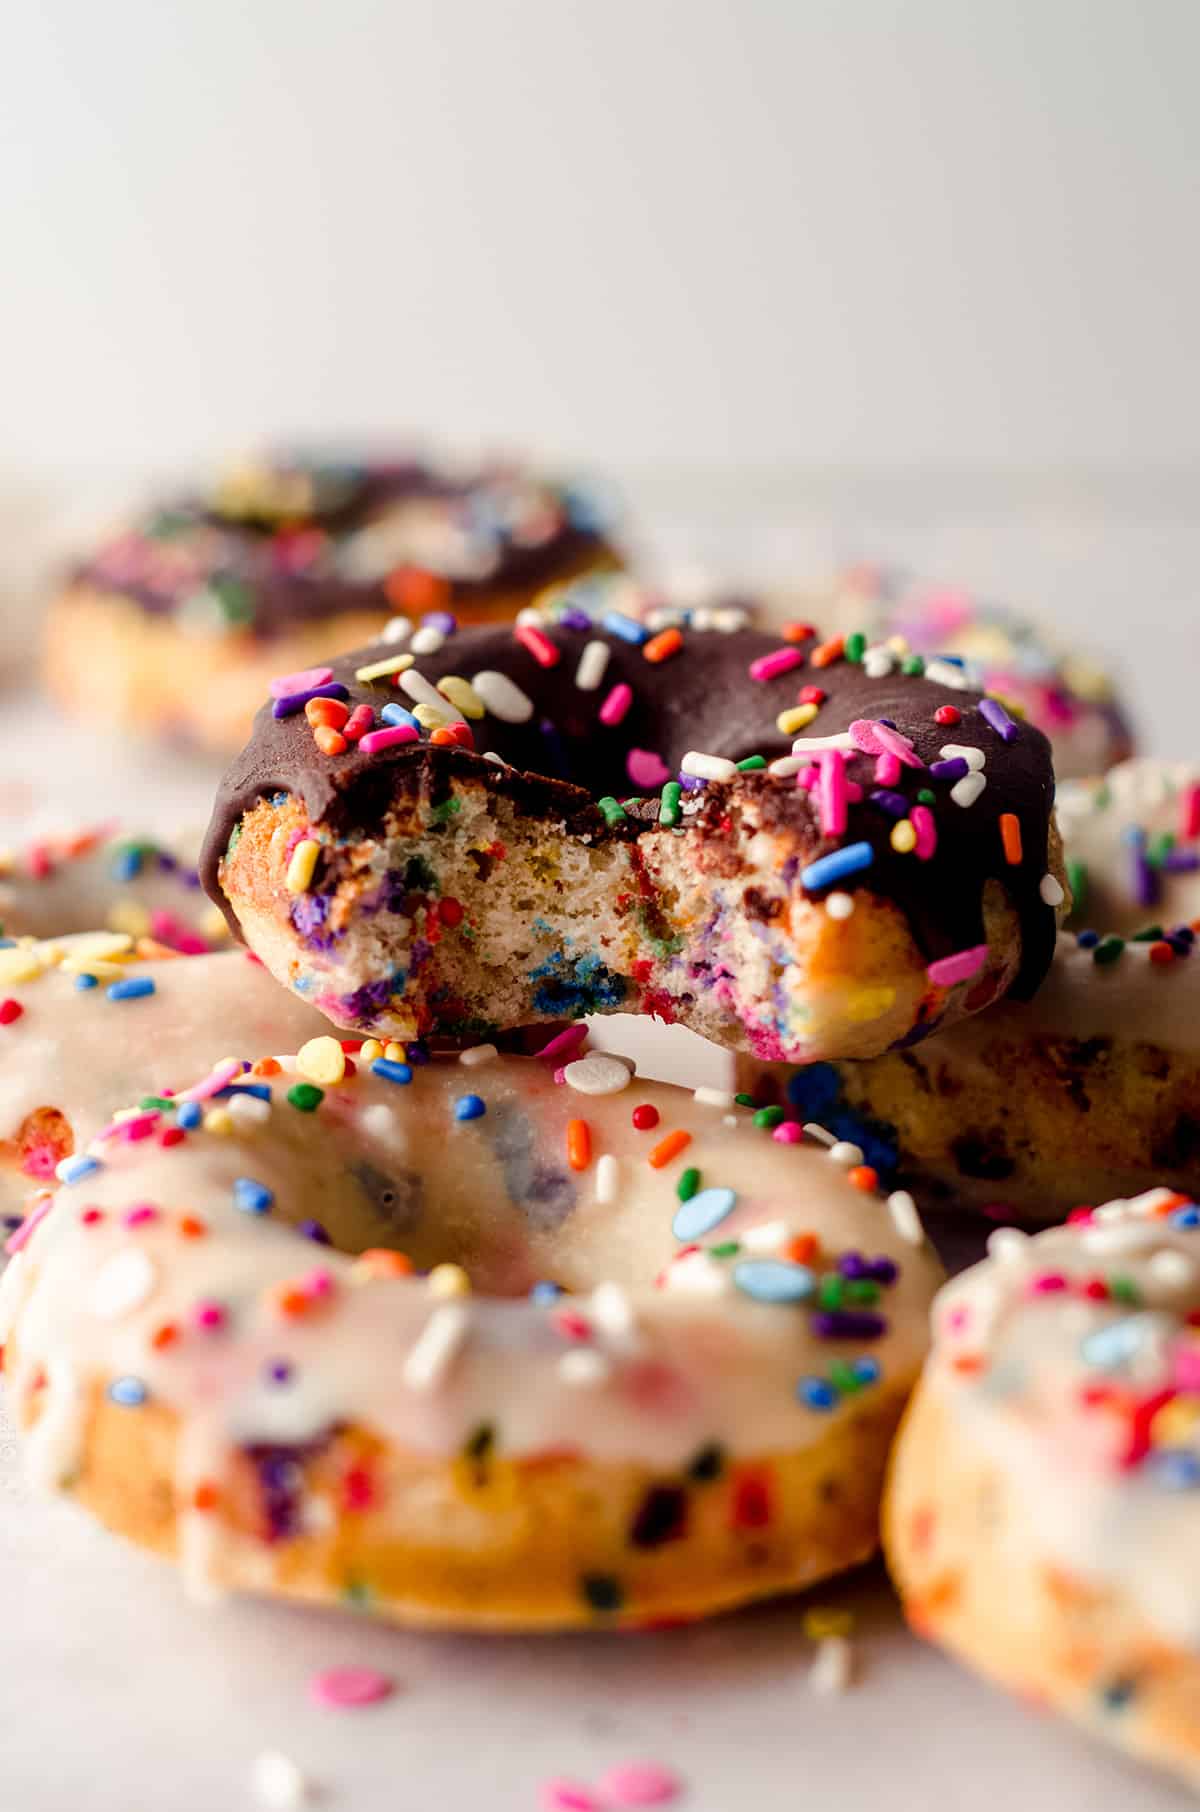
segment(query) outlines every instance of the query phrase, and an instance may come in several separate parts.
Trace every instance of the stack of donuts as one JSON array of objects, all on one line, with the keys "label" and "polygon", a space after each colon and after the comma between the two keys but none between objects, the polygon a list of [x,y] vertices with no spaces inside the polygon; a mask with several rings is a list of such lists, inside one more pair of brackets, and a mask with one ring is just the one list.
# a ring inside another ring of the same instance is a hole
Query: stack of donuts
[{"label": "stack of donuts", "polygon": [[[266,1591],[449,1628],[654,1627],[811,1584],[885,1547],[911,1625],[983,1671],[1200,1780],[1200,1574],[1191,1574],[1200,1468],[1200,1090],[1189,988],[1200,894],[1200,770],[1137,758],[1117,700],[1021,622],[962,596],[858,574],[782,619],[770,600],[678,602],[621,571],[620,549],[582,492],[522,473],[289,460],[242,469],[202,497],[161,506],[80,563],[50,613],[49,677],[61,700],[234,753],[200,849],[108,826],[15,850],[0,872],[0,1183],[10,1256],[0,1289],[5,1372],[34,1478],[178,1565],[196,1592]],[[709,1042],[722,1083],[692,1088],[638,1077],[639,1028],[665,1021]],[[952,1240],[988,1254],[950,1284],[922,1226],[926,1204]],[[618,1015],[623,1032],[594,1049],[586,1021]]]}]

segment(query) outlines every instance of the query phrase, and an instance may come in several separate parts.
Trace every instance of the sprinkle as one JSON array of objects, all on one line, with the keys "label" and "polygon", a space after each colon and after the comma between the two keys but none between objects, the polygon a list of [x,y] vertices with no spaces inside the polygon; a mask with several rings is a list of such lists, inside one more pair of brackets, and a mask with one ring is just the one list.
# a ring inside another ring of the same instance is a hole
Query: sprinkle
[{"label": "sprinkle", "polygon": [[597,800],[597,806],[604,817],[606,824],[611,828],[626,820],[627,814],[614,796],[603,796]]},{"label": "sprinkle", "polygon": [[338,1039],[330,1035],[322,1035],[308,1040],[296,1054],[296,1069],[303,1079],[326,1087],[332,1086],[342,1081],[346,1073],[346,1055]]},{"label": "sprinkle", "polygon": [[714,1187],[698,1191],[685,1200],[677,1211],[672,1224],[675,1237],[682,1243],[689,1243],[705,1236],[723,1222],[734,1209],[737,1198],[735,1190],[725,1187]]},{"label": "sprinkle", "polygon": [[[348,742],[358,742],[365,733],[372,728],[375,720],[373,708],[368,704],[362,702],[352,711],[343,728],[343,735]],[[390,707],[384,707],[384,715]]]},{"label": "sprinkle", "polygon": [[817,757],[818,775],[817,795],[821,830],[825,836],[838,837],[845,833],[847,825],[848,795],[844,754],[838,751],[823,751]]},{"label": "sprinkle", "polygon": [[104,1320],[121,1319],[147,1302],[157,1287],[158,1275],[155,1264],[143,1249],[136,1246],[128,1246],[105,1261],[94,1275],[90,1289],[88,1305],[92,1314]]},{"label": "sprinkle", "polygon": [[641,646],[649,640],[650,632],[644,625],[626,614],[615,611],[608,611],[601,617],[601,627],[608,633],[634,646]]},{"label": "sprinkle", "polygon": [[915,852],[918,860],[929,860],[936,851],[938,840],[936,822],[932,812],[927,805],[913,805],[910,817],[916,836]]},{"label": "sprinkle", "polygon": [[840,1401],[839,1391],[825,1379],[813,1376],[801,1378],[796,1387],[796,1398],[810,1409],[826,1412],[833,1410]]},{"label": "sprinkle", "polygon": [[776,717],[776,727],[782,735],[795,735],[815,719],[818,713],[818,707],[809,703],[798,705],[782,712]]},{"label": "sprinkle", "polygon": [[359,745],[365,754],[373,754],[394,746],[410,744],[419,741],[419,731],[410,725],[400,724],[370,731],[361,737]]},{"label": "sprinkle", "polygon": [[893,825],[889,837],[890,846],[898,853],[903,854],[911,853],[916,847],[918,839],[915,827],[909,819],[905,819]]},{"label": "sprinkle", "polygon": [[675,1129],[664,1136],[649,1153],[648,1161],[651,1167],[657,1169],[663,1168],[684,1150],[692,1141],[692,1135],[684,1129]]},{"label": "sprinkle", "polygon": [[396,677],[412,668],[414,664],[414,655],[397,653],[366,665],[355,670],[355,680],[361,683],[368,683],[378,679]]},{"label": "sprinkle", "polygon": [[496,1060],[499,1054],[496,1045],[489,1043],[485,1043],[462,1050],[459,1054],[458,1061],[463,1065],[470,1068],[478,1067]]},{"label": "sprinkle", "polygon": [[755,1126],[764,1129],[770,1129],[777,1126],[784,1118],[784,1108],[776,1104],[769,1104],[755,1111],[752,1119]]},{"label": "sprinkle", "polygon": [[395,1689],[395,1681],[386,1674],[367,1667],[342,1667],[329,1669],[315,1675],[310,1679],[308,1689],[310,1700],[317,1705],[338,1709],[343,1709],[373,1704],[391,1696]]},{"label": "sprinkle", "polygon": [[1108,966],[1119,960],[1125,950],[1125,940],[1118,936],[1113,935],[1104,938],[1094,948],[1092,954],[1094,963],[1101,966]]},{"label": "sprinkle", "polygon": [[598,1159],[596,1169],[596,1189],[595,1198],[598,1204],[610,1205],[616,1201],[619,1181],[619,1168],[617,1159],[611,1154],[605,1154]]},{"label": "sprinkle", "polygon": [[581,1783],[561,1778],[552,1778],[542,1783],[539,1792],[541,1812],[600,1812],[600,1803],[589,1787]]},{"label": "sprinkle", "polygon": [[445,1376],[464,1346],[470,1330],[471,1309],[464,1302],[453,1301],[443,1303],[433,1312],[402,1366],[402,1381],[408,1389],[423,1393],[435,1389]]},{"label": "sprinkle", "polygon": [[1184,840],[1190,841],[1200,836],[1200,784],[1194,783],[1186,786],[1181,790],[1179,802],[1180,813],[1179,834]]},{"label": "sprinkle", "polygon": [[315,744],[322,753],[331,757],[345,752],[348,745],[345,737],[337,730],[330,726],[318,725],[313,732]]},{"label": "sprinkle", "polygon": [[794,646],[785,646],[758,658],[750,664],[749,675],[755,681],[768,682],[804,664],[805,657],[802,650]]},{"label": "sprinkle", "polygon": [[374,1060],[370,1066],[371,1073],[392,1084],[402,1086],[411,1083],[413,1072],[409,1064],[383,1057]]},{"label": "sprinkle", "polygon": [[683,648],[683,637],[678,627],[669,627],[645,642],[642,649],[644,659],[653,664],[661,664],[669,659]]},{"label": "sprinkle", "polygon": [[620,1093],[631,1084],[632,1076],[629,1066],[618,1058],[601,1053],[593,1053],[565,1065],[563,1073],[565,1084],[579,1093],[590,1096],[604,1096]]},{"label": "sprinkle", "polygon": [[819,859],[801,870],[799,880],[805,891],[816,892],[867,868],[875,861],[874,850],[869,842],[861,841],[847,846]]},{"label": "sprinkle", "polygon": [[322,697],[343,700],[348,698],[348,690],[344,684],[335,682],[320,687],[285,696],[277,697],[272,704],[272,715],[277,721],[301,712],[311,700]]},{"label": "sprinkle", "polygon": [[156,991],[156,984],[150,976],[132,976],[110,984],[106,991],[107,999],[116,1002],[144,998],[154,995]]},{"label": "sprinkle", "polygon": [[584,691],[593,691],[598,689],[611,658],[611,651],[607,643],[593,639],[584,646],[576,671],[575,682],[577,688]]},{"label": "sprinkle", "polygon": [[520,724],[528,722],[533,715],[534,707],[527,694],[506,675],[494,670],[483,670],[473,675],[471,683],[477,695],[484,703],[486,710],[502,722]]},{"label": "sprinkle", "polygon": [[145,1403],[149,1394],[146,1385],[138,1378],[131,1376],[122,1376],[112,1380],[108,1388],[107,1395],[114,1402],[123,1407],[139,1407]]},{"label": "sprinkle", "polygon": [[812,1317],[811,1330],[820,1339],[880,1339],[886,1331],[887,1323],[879,1314],[850,1310],[835,1309],[820,1312]]},{"label": "sprinkle", "polygon": [[516,639],[543,669],[552,669],[561,661],[561,651],[540,628],[531,623],[523,623],[518,620],[514,627],[513,633]]},{"label": "sprinkle", "polygon": [[895,1191],[887,1197],[887,1205],[893,1224],[900,1237],[907,1243],[916,1246],[923,1244],[924,1234],[914,1199],[908,1191]]},{"label": "sprinkle", "polygon": [[1005,743],[1012,743],[1019,735],[1019,728],[997,700],[986,696],[980,702],[979,709],[980,714],[996,732]]},{"label": "sprinkle", "polygon": [[478,1094],[469,1093],[456,1098],[454,1105],[454,1117],[456,1121],[463,1122],[471,1121],[482,1117],[487,1113],[486,1103]]},{"label": "sprinkle", "polygon": [[822,1696],[843,1693],[853,1681],[853,1648],[844,1635],[830,1635],[819,1642],[809,1676],[809,1683],[813,1691]]},{"label": "sprinkle", "polygon": [[980,772],[970,772],[950,789],[950,797],[953,802],[963,808],[969,808],[975,804],[985,789],[987,783],[985,775]]},{"label": "sprinkle", "polygon": [[290,1105],[302,1112],[312,1112],[317,1109],[324,1097],[321,1089],[303,1081],[289,1088],[286,1098]]},{"label": "sprinkle", "polygon": [[1064,891],[1058,880],[1052,874],[1048,873],[1043,876],[1039,886],[1039,895],[1043,902],[1054,909],[1063,904],[1065,897]]},{"label": "sprinkle", "polygon": [[664,783],[668,778],[670,771],[658,755],[652,751],[638,748],[630,748],[626,758],[626,770],[631,781],[640,791],[650,791]]},{"label": "sprinkle", "polygon": [[55,1176],[63,1184],[72,1185],[97,1172],[101,1167],[98,1160],[86,1154],[79,1154],[60,1161],[55,1167]]},{"label": "sprinkle", "polygon": [[446,638],[441,630],[431,625],[424,625],[411,635],[409,646],[416,655],[429,655],[437,653],[444,645]]},{"label": "sprinkle", "polygon": [[672,828],[678,825],[681,819],[681,811],[680,804],[682,789],[678,781],[668,781],[663,785],[658,820],[660,827]]},{"label": "sprinkle", "polygon": [[688,1167],[681,1174],[676,1184],[676,1195],[681,1202],[687,1202],[696,1194],[700,1187],[701,1174],[698,1168]]},{"label": "sprinkle", "polygon": [[684,755],[680,765],[682,774],[710,781],[729,781],[737,775],[737,765],[731,760],[694,751],[690,751]]},{"label": "sprinkle", "polygon": [[931,763],[929,769],[930,775],[940,781],[954,781],[965,777],[971,770],[967,762],[960,757]]},{"label": "sprinkle", "polygon": [[734,1267],[733,1280],[736,1287],[754,1300],[769,1303],[789,1303],[805,1301],[815,1295],[816,1279],[809,1267],[771,1259],[743,1260]]},{"label": "sprinkle", "polygon": [[677,1774],[657,1762],[634,1762],[619,1764],[606,1771],[597,1784],[599,1803],[606,1808],[622,1809],[667,1804],[678,1798],[682,1791],[682,1782]]},{"label": "sprinkle", "polygon": [[1020,865],[1023,859],[1023,851],[1020,821],[1014,813],[1002,813],[999,819],[999,825],[1004,853],[1007,862],[1012,866]]},{"label": "sprinkle", "polygon": [[310,699],[305,708],[305,718],[314,730],[325,728],[335,732],[340,731],[350,714],[347,704],[343,701],[322,696]]},{"label": "sprinkle", "polygon": [[599,713],[600,722],[607,727],[615,727],[624,719],[633,701],[633,693],[630,687],[622,682],[612,688],[601,705]]},{"label": "sprinkle", "polygon": [[588,1121],[576,1118],[568,1121],[566,1132],[566,1145],[568,1165],[573,1171],[580,1172],[587,1169],[591,1161],[591,1130]]},{"label": "sprinkle", "polygon": [[637,1105],[633,1110],[631,1118],[634,1128],[640,1131],[651,1130],[659,1124],[660,1117],[658,1109],[649,1102]]},{"label": "sprinkle", "polygon": [[297,1812],[304,1804],[309,1795],[308,1781],[296,1763],[283,1753],[267,1751],[260,1754],[255,1760],[251,1774],[252,1789],[256,1798],[264,1805],[278,1812]]},{"label": "sprinkle", "polygon": [[936,986],[950,988],[977,975],[987,961],[989,950],[988,945],[982,944],[937,960],[927,966],[927,977]]},{"label": "sprinkle", "polygon": [[257,1215],[266,1214],[274,1204],[275,1196],[270,1188],[254,1179],[245,1177],[234,1178],[233,1187],[234,1204],[241,1211]]},{"label": "sprinkle", "polygon": [[734,1097],[730,1092],[707,1086],[700,1086],[693,1091],[693,1098],[698,1105],[724,1110],[734,1106]]},{"label": "sprinkle", "polygon": [[290,893],[301,894],[307,891],[312,881],[321,846],[316,839],[306,838],[298,842],[293,851],[286,870],[285,885]]},{"label": "sprinkle", "polygon": [[848,1168],[852,1168],[861,1165],[864,1159],[864,1154],[861,1147],[855,1143],[845,1140],[835,1140],[828,1148],[828,1154],[832,1161]]},{"label": "sprinkle", "polygon": [[14,1023],[24,1014],[24,1008],[21,1003],[14,998],[10,997],[0,1001],[0,1025],[9,1025]]},{"label": "sprinkle", "polygon": [[269,695],[273,698],[285,698],[301,692],[310,692],[329,683],[333,678],[333,669],[327,665],[298,671],[271,679],[268,684]]},{"label": "sprinkle", "polygon": [[391,701],[382,708],[380,715],[383,722],[391,726],[407,726],[415,731],[419,729],[418,721],[414,715],[397,702]]},{"label": "sprinkle", "polygon": [[844,648],[844,638],[839,636],[818,645],[811,651],[810,662],[814,667],[822,669],[835,663],[842,655]]}]

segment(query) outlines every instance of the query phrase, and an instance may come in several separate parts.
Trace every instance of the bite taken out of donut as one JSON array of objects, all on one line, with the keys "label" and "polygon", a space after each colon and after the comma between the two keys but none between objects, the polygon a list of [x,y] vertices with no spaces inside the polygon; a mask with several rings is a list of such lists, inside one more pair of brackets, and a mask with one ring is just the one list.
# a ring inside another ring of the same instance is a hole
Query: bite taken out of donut
[{"label": "bite taken out of donut", "polygon": [[490,1036],[496,1028],[610,1012],[653,1014],[769,1060],[867,1055],[917,1039],[1009,992],[1032,993],[1047,971],[1063,894],[1046,738],[961,684],[957,671],[799,630],[790,642],[748,629],[702,631],[691,623],[657,631],[607,610],[595,622],[575,608],[503,629],[458,631],[435,648],[382,645],[279,683],[222,787],[203,857],[204,882],[272,972],[346,1029],[394,1035]]},{"label": "bite taken out of donut", "polygon": [[1200,1787],[1200,1209],[1184,1196],[1157,1188],[1139,1197],[1080,1212],[1071,1226],[1028,1237],[1011,1228],[993,1233],[988,1259],[949,1284],[935,1303],[933,1350],[895,1448],[885,1506],[885,1544],[911,1626],[978,1671],[1036,1704],[1059,1710],[1111,1743],[1172,1769]]},{"label": "bite taken out of donut", "polygon": [[463,621],[505,621],[547,586],[621,564],[599,496],[578,486],[545,479],[512,462],[449,466],[410,456],[351,460],[302,453],[243,460],[221,473],[210,489],[152,502],[79,561],[50,608],[44,658],[46,685],[70,713],[122,731],[153,735],[227,754],[239,748],[270,678],[381,634],[390,621],[453,614]]},{"label": "bite taken out of donut", "polygon": [[502,1628],[641,1626],[700,1615],[819,1580],[874,1551],[885,1453],[925,1350],[929,1308],[942,1274],[907,1195],[885,1200],[851,1148],[787,1136],[728,1097],[639,1084],[617,1057],[503,1058],[488,1047],[419,1067],[361,1048],[355,1060],[327,1035],[286,1061],[222,1065],[199,1085],[101,1132],[91,1170],[68,1181],[22,1225],[0,1292],[9,1401],[28,1434],[30,1472],[133,1540],[176,1558],[196,1590],[263,1590],[418,1624]]}]

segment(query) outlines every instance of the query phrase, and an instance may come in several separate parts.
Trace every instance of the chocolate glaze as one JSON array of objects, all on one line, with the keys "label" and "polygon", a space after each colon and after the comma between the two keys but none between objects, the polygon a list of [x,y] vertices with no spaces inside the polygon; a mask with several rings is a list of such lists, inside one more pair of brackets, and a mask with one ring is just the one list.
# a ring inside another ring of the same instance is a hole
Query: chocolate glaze
[{"label": "chocolate glaze", "polygon": [[[673,779],[688,750],[733,759],[787,756],[794,740],[774,725],[805,683],[819,685],[828,697],[802,736],[830,736],[862,718],[889,719],[928,765],[948,742],[985,752],[987,787],[973,806],[952,802],[947,784],[906,766],[897,788],[912,805],[920,788],[932,789],[939,845],[929,861],[894,851],[889,838],[895,819],[872,803],[874,758],[855,754],[846,771],[864,787],[863,801],[849,807],[847,832],[837,839],[821,834],[815,800],[793,780],[747,771],[728,783],[709,783],[683,834],[703,840],[706,858],[717,854],[743,801],[754,799],[765,824],[795,836],[798,868],[846,844],[868,841],[875,853],[872,866],[835,884],[847,892],[862,887],[898,902],[927,961],[982,943],[982,892],[988,877],[1001,880],[1021,918],[1023,964],[1014,993],[1031,995],[1050,965],[1057,915],[1041,899],[1054,790],[1049,745],[1043,733],[1022,723],[1015,741],[1005,742],[976,709],[981,696],[898,671],[878,679],[844,659],[817,671],[807,664],[763,683],[749,677],[749,663],[781,646],[778,637],[748,629],[729,634],[684,630],[684,648],[659,666],[647,662],[640,648],[597,627],[570,631],[558,624],[542,632],[562,653],[557,666],[541,667],[509,628],[459,631],[434,655],[418,657],[415,669],[431,681],[493,670],[507,674],[535,704],[530,722],[512,726],[490,714],[471,725],[479,754],[414,742],[366,756],[356,744],[333,758],[319,753],[303,713],[278,721],[267,704],[257,715],[251,740],[227,772],[218,795],[200,866],[203,883],[237,932],[236,920],[219,884],[218,868],[234,827],[259,798],[283,791],[303,799],[309,818],[341,835],[378,824],[388,799],[421,785],[442,792],[453,778],[470,776],[514,797],[522,810],[596,839],[634,837],[658,820],[659,798],[646,798],[611,828],[593,802],[609,794],[623,801],[638,792],[625,767],[631,748],[653,752]],[[391,684],[357,683],[354,669],[396,649],[380,644],[333,664],[354,705],[405,699]],[[579,655],[592,639],[606,643],[611,658],[598,691],[580,691],[574,682]],[[597,717],[604,698],[621,681],[631,688],[634,700],[620,725],[606,729]],[[998,820],[1006,812],[1020,819],[1023,857],[1017,866],[1006,863]],[[945,704],[958,708],[962,721],[948,727],[934,722],[934,711]],[[513,773],[481,759],[490,750],[512,765]]]},{"label": "chocolate glaze", "polygon": [[[515,590],[531,591],[594,562],[612,558],[590,499],[505,465],[483,468],[469,476],[449,475],[414,461],[351,467],[296,460],[265,468],[268,479],[299,475],[309,491],[309,506],[299,514],[281,515],[269,502],[222,508],[219,497],[184,496],[155,507],[74,567],[72,581],[141,605],[150,615],[171,615],[207,589],[226,605],[229,631],[248,631],[266,640],[298,622],[364,610],[389,615],[398,606],[385,589],[386,573],[346,572],[342,555],[349,538],[380,522],[396,507],[411,502],[433,502],[466,534],[479,558],[479,570],[469,571],[452,561],[443,565],[432,542],[403,566],[444,580],[448,589],[438,606],[468,614]],[[506,522],[501,511],[510,487],[521,503],[514,520]]]}]

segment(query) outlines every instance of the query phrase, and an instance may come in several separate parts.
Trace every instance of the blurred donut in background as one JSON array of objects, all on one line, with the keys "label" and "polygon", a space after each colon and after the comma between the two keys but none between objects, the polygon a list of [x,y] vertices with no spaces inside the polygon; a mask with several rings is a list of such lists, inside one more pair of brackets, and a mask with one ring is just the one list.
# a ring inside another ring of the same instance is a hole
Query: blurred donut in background
[{"label": "blurred donut in background", "polygon": [[406,634],[424,618],[471,623],[504,621],[549,587],[581,574],[618,569],[623,562],[610,537],[610,509],[592,492],[505,461],[467,467],[408,458],[349,461],[301,453],[242,461],[219,474],[210,489],[151,502],[74,562],[50,609],[44,646],[47,688],[65,709],[95,723],[224,753],[240,747],[270,678],[378,637],[399,616]]}]

